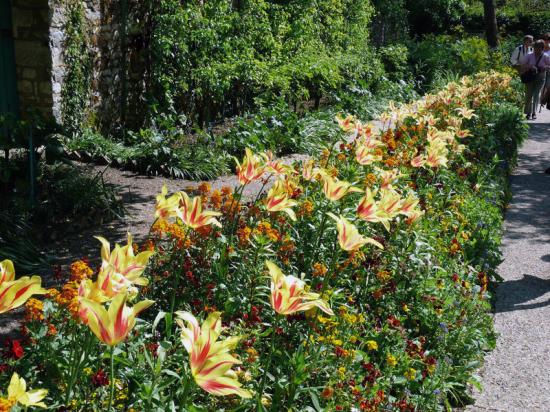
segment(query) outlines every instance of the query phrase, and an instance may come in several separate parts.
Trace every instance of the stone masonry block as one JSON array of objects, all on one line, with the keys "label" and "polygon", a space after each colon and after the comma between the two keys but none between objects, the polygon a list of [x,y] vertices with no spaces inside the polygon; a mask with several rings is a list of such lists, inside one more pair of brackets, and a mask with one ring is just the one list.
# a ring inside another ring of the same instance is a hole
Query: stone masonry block
[{"label": "stone masonry block", "polygon": [[21,75],[23,79],[26,79],[31,80],[36,78],[37,76],[37,70],[33,68],[23,68],[22,73]]},{"label": "stone masonry block", "polygon": [[51,59],[49,47],[43,45],[43,43],[39,41],[32,41],[16,40],[14,43],[15,48],[16,64],[20,66],[33,67],[51,67]]},{"label": "stone masonry block", "polygon": [[52,87],[51,82],[43,81],[45,82],[40,82],[38,86],[39,93],[45,95],[51,95],[52,91]]},{"label": "stone masonry block", "polygon": [[33,11],[29,10],[25,10],[14,8],[13,11],[13,26],[17,28],[28,28],[33,25],[34,15]]},{"label": "stone masonry block", "polygon": [[32,94],[33,92],[33,84],[31,81],[25,80],[23,80],[18,83],[20,93],[23,94]]}]

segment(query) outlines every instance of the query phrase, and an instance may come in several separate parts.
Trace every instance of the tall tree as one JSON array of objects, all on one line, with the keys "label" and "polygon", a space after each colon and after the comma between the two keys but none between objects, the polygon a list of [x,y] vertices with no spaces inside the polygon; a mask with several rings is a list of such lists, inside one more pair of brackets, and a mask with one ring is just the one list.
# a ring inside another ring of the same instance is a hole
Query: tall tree
[{"label": "tall tree", "polygon": [[495,0],[484,0],[484,12],[485,20],[486,34],[488,45],[492,48],[496,48],[498,45],[498,28],[497,24],[496,13]]}]

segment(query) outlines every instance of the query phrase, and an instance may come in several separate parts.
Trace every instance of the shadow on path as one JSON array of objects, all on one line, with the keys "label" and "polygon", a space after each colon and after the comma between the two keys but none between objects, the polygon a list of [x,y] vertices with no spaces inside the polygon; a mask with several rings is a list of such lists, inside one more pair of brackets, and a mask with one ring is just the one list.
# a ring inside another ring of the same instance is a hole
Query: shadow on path
[{"label": "shadow on path", "polygon": [[512,190],[514,198],[506,214],[506,241],[512,241],[528,237],[529,243],[546,243],[550,241],[550,175],[543,173],[550,165],[550,151],[541,151],[541,146],[550,144],[550,123],[532,123],[530,127],[530,136],[518,158],[518,165],[511,179]]},{"label": "shadow on path", "polygon": [[497,291],[498,295],[498,300],[494,311],[498,313],[539,308],[550,305],[550,295],[543,301],[539,302],[527,303],[541,297],[550,292],[550,279],[545,279],[530,275],[524,274],[522,279],[506,281],[500,284]]}]

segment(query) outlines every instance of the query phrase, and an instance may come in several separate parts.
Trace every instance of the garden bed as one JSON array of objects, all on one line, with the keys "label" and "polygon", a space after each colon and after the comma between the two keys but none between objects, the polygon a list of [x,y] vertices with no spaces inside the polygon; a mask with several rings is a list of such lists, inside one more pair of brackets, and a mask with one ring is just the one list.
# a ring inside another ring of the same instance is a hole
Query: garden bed
[{"label": "garden bed", "polygon": [[[28,300],[22,339],[5,345],[0,388],[4,388],[15,371],[33,388],[48,389],[43,401],[53,409],[92,410],[202,411],[221,410],[382,410],[413,411],[438,410],[467,403],[466,386],[476,383],[475,370],[494,343],[488,289],[500,260],[499,245],[508,174],[526,132],[508,75],[484,73],[451,84],[438,93],[393,110],[380,119],[393,126],[373,132],[353,118],[340,119],[339,145],[330,146],[312,160],[288,167],[264,154],[248,151],[237,169],[238,188],[217,190],[204,183],[193,193],[160,194],[150,212],[157,217],[150,238],[138,249],[133,243],[112,249],[102,240],[102,266],[94,271],[85,261],[75,261],[68,273],[59,275],[68,282],[58,290],[49,290],[41,300]],[[276,184],[260,200],[240,199],[245,187],[276,175]]]}]

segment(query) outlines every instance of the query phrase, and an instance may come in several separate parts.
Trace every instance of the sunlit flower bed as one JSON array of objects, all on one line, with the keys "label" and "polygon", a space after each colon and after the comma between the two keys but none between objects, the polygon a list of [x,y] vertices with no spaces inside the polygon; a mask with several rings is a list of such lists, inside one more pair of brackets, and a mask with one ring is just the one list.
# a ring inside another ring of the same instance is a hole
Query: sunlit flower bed
[{"label": "sunlit flower bed", "polygon": [[[0,278],[0,314],[25,304],[22,338],[5,342],[0,363],[0,412],[43,406],[54,410],[197,411],[233,410],[310,411],[437,410],[461,401],[485,350],[493,343],[487,288],[499,261],[498,249],[505,171],[488,148],[486,155],[474,148],[504,145],[487,131],[497,106],[513,99],[509,76],[488,72],[462,81],[410,105],[394,107],[382,117],[385,126],[379,132],[351,117],[337,119],[342,131],[318,158],[288,167],[266,153],[247,152],[245,158],[237,161],[238,189],[212,190],[206,183],[191,191],[168,194],[164,187],[158,196],[149,240],[139,247],[132,242],[112,247],[106,239],[98,238],[102,265],[93,270],[85,260],[74,261],[60,289],[42,290],[39,277],[16,277],[11,261],[2,262]],[[254,200],[241,198],[245,187],[254,182],[264,182],[271,181],[267,193]],[[513,145],[522,138],[521,115],[509,119]]]}]

